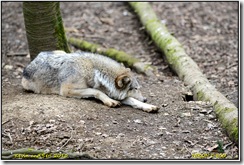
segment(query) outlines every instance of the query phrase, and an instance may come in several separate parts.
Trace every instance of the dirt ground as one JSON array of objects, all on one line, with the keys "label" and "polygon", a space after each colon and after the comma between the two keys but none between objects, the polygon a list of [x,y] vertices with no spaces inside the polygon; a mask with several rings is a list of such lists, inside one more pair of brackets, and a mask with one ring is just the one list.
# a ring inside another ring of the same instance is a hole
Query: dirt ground
[{"label": "dirt ground", "polygon": [[[98,159],[190,159],[201,158],[195,154],[202,155],[204,159],[218,159],[218,143],[222,143],[226,159],[238,159],[239,149],[229,139],[216,118],[212,106],[207,103],[198,101],[187,101],[185,95],[189,90],[170,69],[162,57],[162,53],[158,51],[140,23],[136,15],[126,2],[61,2],[61,10],[67,36],[71,36],[84,39],[91,42],[122,50],[140,59],[157,67],[159,79],[153,79],[137,74],[140,83],[143,87],[141,92],[148,98],[148,102],[161,107],[158,113],[152,114],[126,106],[122,106],[118,108],[108,108],[95,99],[81,99],[67,98],[55,95],[40,95],[25,92],[22,88],[20,83],[24,66],[30,61],[22,11],[22,2],[2,2],[2,112],[2,150],[25,148],[31,148],[55,151],[59,150],[80,153],[85,152]],[[172,33],[184,46],[187,52],[198,64],[213,85],[238,107],[238,2],[154,2],[150,3],[159,17]],[[77,50],[71,46],[72,51]]]}]

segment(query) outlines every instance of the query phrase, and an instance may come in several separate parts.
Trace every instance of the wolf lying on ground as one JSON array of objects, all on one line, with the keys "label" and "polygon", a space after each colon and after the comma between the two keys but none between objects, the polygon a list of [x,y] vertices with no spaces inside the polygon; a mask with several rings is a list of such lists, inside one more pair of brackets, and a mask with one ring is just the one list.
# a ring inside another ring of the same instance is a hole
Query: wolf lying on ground
[{"label": "wolf lying on ground", "polygon": [[36,93],[49,94],[57,94],[68,97],[85,98],[93,97],[102,101],[106,106],[113,107],[120,105],[122,103],[147,112],[157,112],[159,108],[153,105],[142,103],[146,102],[146,98],[144,98],[139,90],[139,85],[129,68],[126,68],[112,59],[101,55],[85,52],[66,53],[63,51],[56,50],[58,51],[52,51],[42,52],[25,68],[23,72],[22,85],[24,89],[32,91]]}]

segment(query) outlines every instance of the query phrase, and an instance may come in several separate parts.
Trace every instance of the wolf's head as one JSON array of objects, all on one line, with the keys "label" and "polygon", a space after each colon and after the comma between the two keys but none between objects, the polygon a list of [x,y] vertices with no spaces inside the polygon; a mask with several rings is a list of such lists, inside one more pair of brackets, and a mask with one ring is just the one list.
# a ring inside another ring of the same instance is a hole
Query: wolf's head
[{"label": "wolf's head", "polygon": [[124,73],[118,76],[117,77],[115,80],[115,85],[118,90],[122,93],[125,93],[122,98],[119,98],[122,100],[128,97],[132,97],[140,101],[145,102],[148,100],[146,98],[142,96],[140,89],[140,86],[137,80],[132,74],[130,70],[128,68],[127,72]]}]

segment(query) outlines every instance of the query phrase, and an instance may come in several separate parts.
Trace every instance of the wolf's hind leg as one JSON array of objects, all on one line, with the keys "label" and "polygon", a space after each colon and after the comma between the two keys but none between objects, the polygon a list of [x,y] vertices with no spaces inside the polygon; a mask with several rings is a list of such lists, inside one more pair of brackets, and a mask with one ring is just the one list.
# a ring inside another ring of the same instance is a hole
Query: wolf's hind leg
[{"label": "wolf's hind leg", "polygon": [[115,107],[121,104],[119,103],[121,102],[112,99],[107,96],[107,95],[100,91],[96,89],[90,88],[72,88],[72,85],[67,86],[67,85],[61,87],[61,91],[60,94],[64,96],[70,97],[83,98],[88,98],[93,97],[100,100],[106,105],[110,107]]}]

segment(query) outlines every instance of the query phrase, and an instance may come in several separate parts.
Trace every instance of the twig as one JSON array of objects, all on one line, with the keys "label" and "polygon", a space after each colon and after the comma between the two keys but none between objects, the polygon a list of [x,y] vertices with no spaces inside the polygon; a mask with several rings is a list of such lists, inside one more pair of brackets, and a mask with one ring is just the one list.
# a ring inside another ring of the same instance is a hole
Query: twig
[{"label": "twig", "polygon": [[9,132],[7,133],[2,133],[2,135],[6,136],[10,139],[11,145],[13,143],[12,140],[12,138]]},{"label": "twig", "polygon": [[29,54],[26,52],[11,52],[7,54],[7,57],[20,56],[27,56]]},{"label": "twig", "polygon": [[72,128],[71,133],[71,137],[66,141],[64,145],[63,145],[57,150],[59,151],[65,146],[67,145],[69,141],[73,138],[73,132],[74,130]]},{"label": "twig", "polygon": [[14,142],[12,142],[12,138],[10,134],[10,133],[7,133],[8,138],[9,137],[11,144]]},{"label": "twig", "polygon": [[8,120],[2,123],[2,125],[3,125],[9,122],[11,119]]},{"label": "twig", "polygon": [[224,150],[229,146],[233,144],[233,142],[231,142],[227,144],[223,147]]}]

